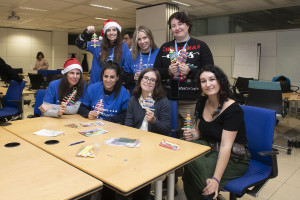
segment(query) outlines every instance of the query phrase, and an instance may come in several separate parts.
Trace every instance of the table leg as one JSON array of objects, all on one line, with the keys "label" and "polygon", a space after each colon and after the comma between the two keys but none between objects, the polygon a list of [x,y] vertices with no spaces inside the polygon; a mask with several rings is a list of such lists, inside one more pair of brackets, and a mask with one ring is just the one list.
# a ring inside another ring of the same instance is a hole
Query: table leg
[{"label": "table leg", "polygon": [[175,180],[175,171],[171,172],[168,176],[168,184],[167,199],[170,200],[174,200],[174,196]]},{"label": "table leg", "polygon": [[21,116],[23,120],[24,118],[24,96],[23,94],[21,98],[21,102],[22,106],[21,104],[22,108],[22,112]]},{"label": "table leg", "polygon": [[162,179],[160,179],[156,181],[155,184],[155,200],[162,200]]}]

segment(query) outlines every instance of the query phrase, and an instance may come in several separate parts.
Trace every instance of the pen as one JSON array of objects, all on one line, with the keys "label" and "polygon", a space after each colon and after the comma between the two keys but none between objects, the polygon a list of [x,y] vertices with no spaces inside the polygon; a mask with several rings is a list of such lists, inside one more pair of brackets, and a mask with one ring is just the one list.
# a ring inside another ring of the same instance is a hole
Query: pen
[{"label": "pen", "polygon": [[86,141],[81,141],[77,142],[69,144],[69,146],[75,145],[78,144],[85,142]]}]

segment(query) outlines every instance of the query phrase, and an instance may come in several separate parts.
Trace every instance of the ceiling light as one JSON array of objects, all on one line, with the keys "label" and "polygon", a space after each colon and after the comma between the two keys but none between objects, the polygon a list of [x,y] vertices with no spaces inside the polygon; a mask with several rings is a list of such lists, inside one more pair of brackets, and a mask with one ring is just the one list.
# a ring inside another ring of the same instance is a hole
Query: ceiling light
[{"label": "ceiling light", "polygon": [[90,4],[91,6],[103,8],[112,10],[112,7],[109,7],[96,4]]},{"label": "ceiling light", "polygon": [[95,19],[100,20],[104,20],[104,21],[108,19],[103,18],[95,17]]},{"label": "ceiling light", "polygon": [[49,11],[47,10],[37,8],[23,7],[19,7],[19,8],[29,10],[37,11],[44,12]]},{"label": "ceiling light", "polygon": [[171,0],[172,2],[182,5],[187,6],[191,6],[191,5],[177,1]]}]

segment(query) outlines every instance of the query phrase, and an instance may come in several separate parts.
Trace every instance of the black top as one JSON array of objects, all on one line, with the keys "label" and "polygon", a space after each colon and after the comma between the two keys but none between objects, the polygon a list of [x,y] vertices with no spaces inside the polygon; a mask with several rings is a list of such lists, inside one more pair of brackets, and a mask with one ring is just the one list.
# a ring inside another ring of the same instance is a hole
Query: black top
[{"label": "black top", "polygon": [[[247,140],[244,119],[244,115],[243,111],[239,105],[239,104],[235,102],[228,107],[219,115],[212,121],[210,122],[206,122],[203,117],[203,112],[206,100],[202,102],[200,106],[198,106],[199,117],[200,121],[198,126],[201,136],[205,139],[210,142],[221,142],[222,132],[223,130],[232,131],[238,131],[234,142],[237,143],[243,144],[247,144]],[[197,110],[197,105],[196,108]]]},{"label": "black top", "polygon": [[[188,53],[188,57],[186,61],[187,66],[191,69],[188,75],[187,74],[187,79],[194,79],[195,73],[196,75],[196,70],[203,66],[210,64],[214,64],[213,57],[211,52],[208,46],[205,42],[192,38],[191,37],[187,44],[186,49]],[[162,79],[170,79],[171,77],[169,76],[168,69],[170,64],[171,64],[169,52],[170,52],[170,49],[175,49],[175,40],[173,40],[162,45],[158,53],[153,67],[158,69],[162,77]],[[177,44],[178,50],[182,49],[186,42],[182,42]]]}]

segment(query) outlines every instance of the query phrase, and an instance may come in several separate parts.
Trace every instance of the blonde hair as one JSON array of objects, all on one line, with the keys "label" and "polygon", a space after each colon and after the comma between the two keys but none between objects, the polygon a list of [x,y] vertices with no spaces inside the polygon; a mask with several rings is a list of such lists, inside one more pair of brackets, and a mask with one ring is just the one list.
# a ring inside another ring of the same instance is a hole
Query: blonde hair
[{"label": "blonde hair", "polygon": [[145,33],[145,34],[150,40],[150,46],[152,49],[157,48],[157,46],[154,41],[154,38],[150,29],[145,26],[141,25],[143,26],[139,26],[135,31],[133,37],[132,53],[132,57],[134,61],[135,61],[138,56],[139,52],[140,54],[140,49],[138,45],[138,33],[141,32]]}]

